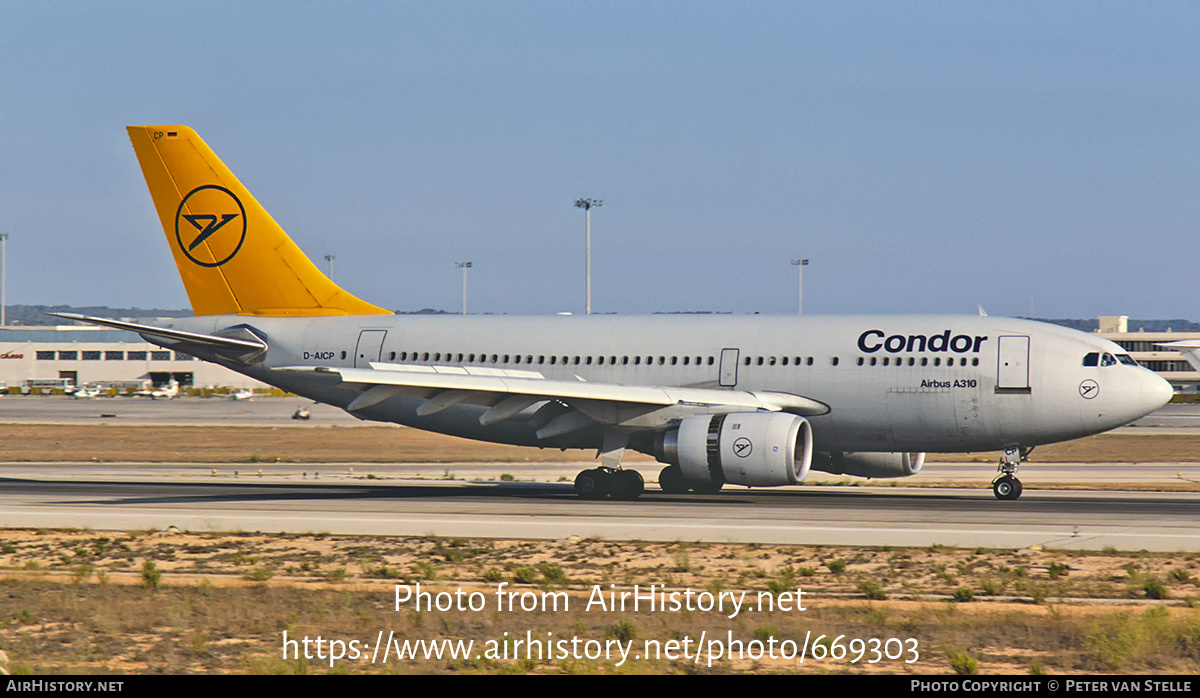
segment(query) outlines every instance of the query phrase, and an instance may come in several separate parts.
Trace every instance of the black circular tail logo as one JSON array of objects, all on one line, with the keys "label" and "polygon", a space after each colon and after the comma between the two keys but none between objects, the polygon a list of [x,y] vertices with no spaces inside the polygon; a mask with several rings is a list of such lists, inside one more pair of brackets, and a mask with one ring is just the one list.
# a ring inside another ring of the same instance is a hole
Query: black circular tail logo
[{"label": "black circular tail logo", "polygon": [[219,267],[232,259],[239,251],[245,239],[247,230],[245,209],[239,199],[228,189],[214,185],[204,185],[194,189],[184,197],[178,208],[175,222],[176,238],[181,251],[195,264],[205,267]]}]

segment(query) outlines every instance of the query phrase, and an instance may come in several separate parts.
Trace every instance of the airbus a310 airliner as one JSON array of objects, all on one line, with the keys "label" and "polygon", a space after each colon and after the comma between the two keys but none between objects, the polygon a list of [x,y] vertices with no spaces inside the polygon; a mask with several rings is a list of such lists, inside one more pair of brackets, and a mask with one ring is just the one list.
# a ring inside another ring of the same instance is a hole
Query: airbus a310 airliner
[{"label": "airbus a310 airliner", "polygon": [[160,327],[69,314],[65,317],[136,332],[152,343],[196,356],[313,400],[337,406],[360,417],[490,442],[564,449],[597,449],[601,464],[578,474],[574,488],[584,499],[635,499],[644,491],[643,477],[620,463],[626,448],[650,454],[666,465],[657,477],[663,493],[716,492],[725,484],[764,487],[801,484],[812,470],[870,478],[896,478],[918,474],[926,452],[1004,451],[992,489],[999,500],[1021,496],[1017,468],[1032,447],[1107,431],[1164,406],[1173,393],[1168,383],[1130,358],[1118,345],[1091,335],[1036,322],[986,316],[744,317],[722,316],[564,316],[542,317],[398,316],[345,292],[322,274],[196,133],[185,126],[139,126],[127,128],[195,315]]}]

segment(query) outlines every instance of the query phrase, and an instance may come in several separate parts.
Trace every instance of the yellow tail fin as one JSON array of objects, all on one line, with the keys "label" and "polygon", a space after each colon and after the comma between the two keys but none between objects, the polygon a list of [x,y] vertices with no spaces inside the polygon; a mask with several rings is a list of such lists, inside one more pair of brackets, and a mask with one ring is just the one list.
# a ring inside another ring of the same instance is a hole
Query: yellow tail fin
[{"label": "yellow tail fin", "polygon": [[315,266],[196,133],[186,126],[129,126],[129,134],[195,314],[199,315],[232,314],[267,316],[313,316],[359,314],[390,314],[388,310],[367,303],[338,287]]}]

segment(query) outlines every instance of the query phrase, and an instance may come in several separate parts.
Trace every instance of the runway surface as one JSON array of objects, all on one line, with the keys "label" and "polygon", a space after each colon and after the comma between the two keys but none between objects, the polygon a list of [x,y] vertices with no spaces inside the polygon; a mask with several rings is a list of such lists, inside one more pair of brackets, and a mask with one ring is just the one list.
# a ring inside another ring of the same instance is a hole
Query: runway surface
[{"label": "runway surface", "polygon": [[94,473],[89,465],[0,465],[0,526],[138,530],[174,527],[188,531],[232,531],[562,539],[570,536],[621,539],[890,546],[948,545],[961,547],[1102,549],[1200,552],[1200,493],[1084,492],[1027,488],[1020,501],[1000,502],[986,489],[858,487],[806,487],[769,490],[731,489],[714,496],[664,495],[652,486],[638,502],[586,502],[576,499],[570,483],[371,479],[344,466],[331,466],[317,478],[314,471],[282,474],[265,467],[263,476],[242,470],[235,479],[230,469],[170,474],[170,467],[104,464]]}]

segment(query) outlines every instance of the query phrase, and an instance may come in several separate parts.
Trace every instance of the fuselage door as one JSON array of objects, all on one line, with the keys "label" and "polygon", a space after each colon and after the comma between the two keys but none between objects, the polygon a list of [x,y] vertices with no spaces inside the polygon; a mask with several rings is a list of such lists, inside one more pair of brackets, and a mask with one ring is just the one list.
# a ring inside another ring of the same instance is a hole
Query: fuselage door
[{"label": "fuselage door", "polygon": [[997,390],[1022,391],[1029,391],[1029,362],[1030,340],[1029,336],[999,336]]},{"label": "fuselage door", "polygon": [[726,348],[721,351],[719,384],[723,387],[735,387],[737,383],[738,362],[739,356],[739,349],[733,348]]},{"label": "fuselage door", "polygon": [[376,362],[380,360],[383,343],[386,336],[387,330],[361,330],[355,354],[354,368],[369,368],[369,362]]}]

